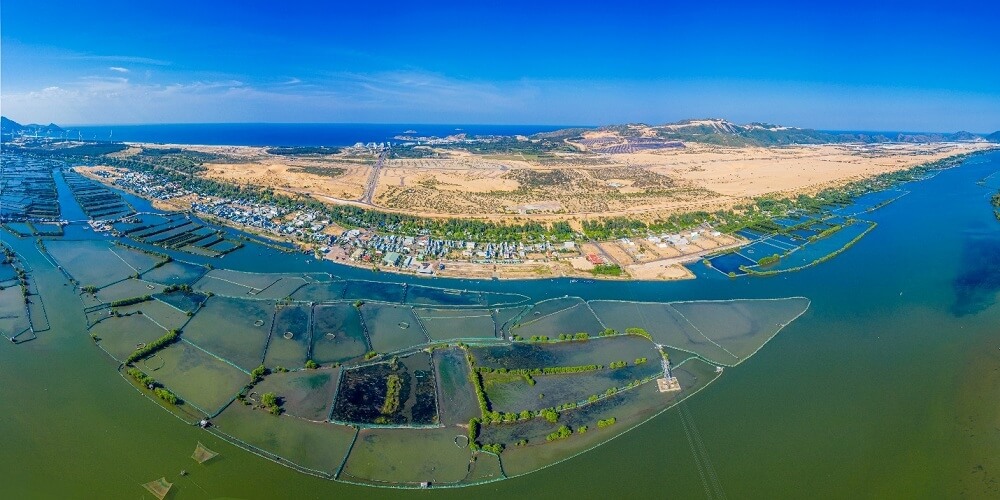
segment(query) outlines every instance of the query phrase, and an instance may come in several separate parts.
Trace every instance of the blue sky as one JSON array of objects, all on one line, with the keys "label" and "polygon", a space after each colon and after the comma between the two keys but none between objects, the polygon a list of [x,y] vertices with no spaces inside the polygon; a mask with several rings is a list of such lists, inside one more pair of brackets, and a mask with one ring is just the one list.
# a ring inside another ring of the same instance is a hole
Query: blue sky
[{"label": "blue sky", "polygon": [[720,117],[739,122],[758,121],[825,129],[989,132],[1000,129],[1000,65],[998,61],[1000,7],[996,3],[840,2],[812,3],[706,2],[580,2],[543,5],[539,2],[391,2],[292,6],[287,2],[82,2],[7,0],[0,11],[0,112],[18,121],[88,124],[215,122],[349,122],[569,124],[660,123],[695,117]]}]

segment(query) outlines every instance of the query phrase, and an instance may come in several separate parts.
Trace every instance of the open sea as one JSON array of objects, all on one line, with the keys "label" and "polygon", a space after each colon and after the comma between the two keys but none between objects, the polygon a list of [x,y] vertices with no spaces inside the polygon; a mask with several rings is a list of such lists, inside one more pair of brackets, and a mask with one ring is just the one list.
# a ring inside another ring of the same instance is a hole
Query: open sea
[{"label": "open sea", "polygon": [[162,143],[177,144],[261,146],[348,146],[360,142],[400,142],[395,136],[400,135],[445,137],[452,134],[465,133],[471,135],[528,135],[568,128],[568,126],[513,125],[410,124],[368,124],[322,123],[294,124],[286,123],[226,123],[220,124],[97,125],[66,126],[64,137],[71,139],[82,137],[86,140]]}]

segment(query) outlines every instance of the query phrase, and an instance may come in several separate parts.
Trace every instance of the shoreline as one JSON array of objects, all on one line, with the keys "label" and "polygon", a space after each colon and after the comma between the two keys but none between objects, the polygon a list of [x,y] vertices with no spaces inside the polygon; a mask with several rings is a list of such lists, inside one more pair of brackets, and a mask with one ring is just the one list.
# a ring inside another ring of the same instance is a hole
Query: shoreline
[{"label": "shoreline", "polygon": [[[370,264],[354,260],[333,258],[329,256],[317,257],[314,248],[304,247],[300,242],[252,227],[238,224],[212,214],[191,210],[189,203],[147,198],[138,193],[113,183],[109,183],[107,178],[94,174],[94,167],[73,166],[73,170],[90,179],[100,182],[109,187],[149,201],[154,209],[170,212],[190,213],[205,221],[275,242],[295,245],[298,251],[305,253],[312,249],[315,259],[367,270],[434,279],[439,278],[494,280],[513,280],[570,279],[618,281],[672,281],[695,279],[696,275],[685,264],[698,262],[706,255],[726,249],[734,248],[747,243],[741,240],[731,244],[700,250],[694,253],[671,258],[659,259],[636,264],[619,265],[623,273],[619,276],[597,274],[574,268],[569,258],[549,261],[527,262],[519,264],[479,264],[467,261],[440,259],[430,261],[433,265],[444,264],[446,269],[436,270],[432,275],[425,275],[416,271]],[[644,273],[637,277],[628,273],[630,268],[652,266],[672,270],[674,274],[659,278]],[[503,276],[512,271],[511,266],[536,269],[536,273],[526,272]],[[467,272],[451,272],[456,267]],[[606,244],[616,243],[612,240],[599,243]],[[548,270],[547,274],[538,274],[543,269]],[[278,249],[291,253],[292,249]]]},{"label": "shoreline", "polygon": [[[345,257],[347,253],[330,251],[325,256],[317,253],[318,243],[307,244],[267,231],[244,225],[211,214],[191,210],[192,200],[174,201],[178,198],[165,200],[150,198],[114,183],[114,179],[93,173],[101,169],[118,174],[129,170],[118,167],[92,165],[79,165],[70,168],[91,179],[149,201],[153,207],[159,210],[187,212],[212,223],[243,232],[277,244],[290,244],[307,254],[311,249],[315,258],[362,269],[423,277],[491,280],[570,279],[620,281],[671,281],[694,279],[697,275],[686,265],[698,262],[710,255],[731,250],[749,244],[749,240],[725,233],[732,241],[726,244],[711,239],[716,245],[708,248],[695,245],[694,251],[666,257],[648,245],[639,244],[640,251],[649,250],[660,257],[645,261],[645,254],[629,253],[621,242],[636,246],[627,238],[577,244],[570,249],[581,252],[574,257],[526,261],[518,263],[482,263],[441,258],[421,261],[431,266],[432,272],[420,272],[416,269],[380,265]],[[604,260],[620,269],[620,276],[590,272],[591,266],[582,268],[575,266],[587,253],[603,255]],[[950,156],[944,159],[912,166],[899,171],[907,171],[955,158]],[[966,157],[995,150],[996,146],[955,156]],[[846,186],[858,179],[848,179],[840,187]],[[381,252],[376,252],[372,258],[376,263]],[[583,249],[589,245],[597,251]],[[335,223],[332,227],[344,229]],[[681,251],[674,246],[673,251]]]}]

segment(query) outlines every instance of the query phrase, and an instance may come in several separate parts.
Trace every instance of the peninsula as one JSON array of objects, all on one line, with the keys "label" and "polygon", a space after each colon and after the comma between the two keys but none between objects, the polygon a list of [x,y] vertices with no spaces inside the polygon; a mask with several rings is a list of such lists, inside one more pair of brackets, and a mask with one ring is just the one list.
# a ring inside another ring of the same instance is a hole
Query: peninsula
[{"label": "peninsula", "polygon": [[564,130],[527,136],[476,136],[418,137],[401,134],[391,141],[339,147],[266,147],[52,142],[31,137],[56,125],[30,128],[8,125],[7,132],[24,151],[66,158],[78,173],[153,200],[156,208],[189,213],[294,246],[332,261],[369,268],[431,276],[515,279],[569,276],[578,278],[669,280],[693,277],[684,265],[752,244],[759,237],[739,231],[756,227],[759,233],[775,233],[769,221],[798,214],[822,220],[824,213],[869,192],[881,190],[973,153],[998,146],[990,138],[962,132],[953,134],[884,134],[834,133],[762,124],[739,125],[713,118],[657,126],[627,125]]}]

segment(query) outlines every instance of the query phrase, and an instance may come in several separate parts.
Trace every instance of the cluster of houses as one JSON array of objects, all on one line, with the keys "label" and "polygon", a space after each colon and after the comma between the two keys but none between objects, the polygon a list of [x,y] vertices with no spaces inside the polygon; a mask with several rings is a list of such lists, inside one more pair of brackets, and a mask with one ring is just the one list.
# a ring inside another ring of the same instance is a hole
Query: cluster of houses
[{"label": "cluster of houses", "polygon": [[280,232],[283,227],[272,220],[284,215],[287,211],[273,205],[241,200],[209,199],[204,198],[191,204],[191,209],[196,212],[212,215],[219,218],[227,220],[246,227],[251,227],[273,232]]},{"label": "cluster of houses", "polygon": [[[114,184],[148,199],[166,200],[191,194],[191,192],[185,189],[179,184],[141,172],[127,171],[113,181]],[[104,171],[95,171],[94,174],[98,176],[107,178],[112,176]]]},{"label": "cluster of houses", "polygon": [[[330,220],[321,218],[320,214],[314,211],[299,211],[292,214],[290,210],[271,204],[247,200],[235,200],[201,195],[188,190],[173,182],[142,172],[127,171],[114,180],[114,184],[147,198],[165,200],[195,193],[197,200],[190,205],[193,211],[214,216],[246,227],[250,227],[288,236],[324,243],[329,237],[321,232],[330,224]],[[107,178],[112,176],[104,171],[96,171],[96,175]]]},{"label": "cluster of houses", "polygon": [[[433,238],[428,235],[412,236],[379,233],[369,229],[352,229],[335,236],[326,231],[332,223],[323,213],[307,210],[289,210],[268,203],[203,196],[198,196],[191,206],[193,211],[214,216],[242,226],[256,228],[276,234],[316,243],[320,253],[333,260],[342,260],[407,270],[423,274],[433,274],[436,270],[443,269],[446,261],[462,261],[480,264],[512,264],[545,259],[568,254],[579,255],[579,249],[573,241],[532,243],[508,242],[482,242]],[[163,200],[192,193],[173,183],[166,183],[142,172],[127,172],[115,180],[115,184],[144,196]],[[651,235],[646,238],[648,242],[663,248],[668,246],[683,247],[702,237],[702,232],[711,229],[700,229],[683,233]],[[596,254],[587,254],[586,259],[594,264],[604,264],[606,259]],[[359,145],[358,148],[385,148],[384,144]],[[633,246],[634,242],[626,238],[620,242],[627,246]]]},{"label": "cluster of houses", "polygon": [[329,238],[329,245],[319,249],[324,253],[332,253],[333,258],[411,270],[428,274],[432,273],[435,267],[442,268],[441,260],[466,261],[483,264],[511,264],[533,259],[546,258],[557,252],[576,249],[573,245],[554,245],[548,242],[529,244],[514,242],[486,243],[462,240],[436,239],[426,235],[418,236],[407,236],[388,234],[378,234],[369,230],[353,229],[345,231],[339,236]]},{"label": "cluster of houses", "polygon": [[281,224],[280,232],[289,236],[294,236],[320,243],[332,243],[335,239],[324,233],[324,231],[332,222],[319,212],[306,210],[302,210],[291,213],[291,219],[287,222]]}]

